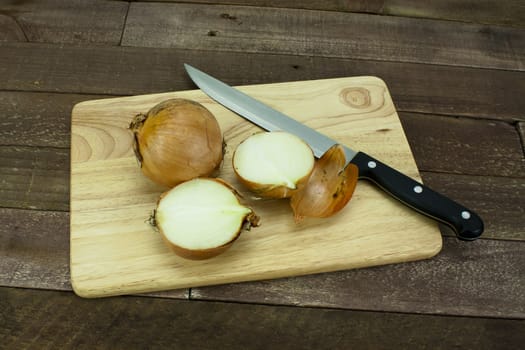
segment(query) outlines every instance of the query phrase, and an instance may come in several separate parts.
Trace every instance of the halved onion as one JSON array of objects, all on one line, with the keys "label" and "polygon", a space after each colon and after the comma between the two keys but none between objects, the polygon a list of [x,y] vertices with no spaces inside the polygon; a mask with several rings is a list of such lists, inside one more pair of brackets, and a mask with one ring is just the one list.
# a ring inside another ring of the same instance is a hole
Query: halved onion
[{"label": "halved onion", "polygon": [[306,180],[313,169],[315,160],[312,150],[303,140],[292,134],[284,132],[262,132],[250,136],[238,145],[233,156],[233,168],[240,181],[249,189],[259,196],[267,198],[288,198],[297,188],[299,183]]},{"label": "halved onion", "polygon": [[236,191],[222,179],[198,178],[180,184],[161,195],[155,213],[154,221],[165,242],[177,255],[189,259],[198,260],[210,258],[226,251],[239,236],[243,228],[248,228],[258,225],[259,218],[255,214],[252,209],[241,204]]}]

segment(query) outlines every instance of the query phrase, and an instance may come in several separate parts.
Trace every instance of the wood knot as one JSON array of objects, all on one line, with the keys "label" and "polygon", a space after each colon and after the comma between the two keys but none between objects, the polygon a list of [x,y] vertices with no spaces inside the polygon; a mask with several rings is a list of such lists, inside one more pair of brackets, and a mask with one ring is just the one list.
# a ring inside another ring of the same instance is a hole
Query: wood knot
[{"label": "wood knot", "polygon": [[369,107],[371,103],[370,91],[364,88],[358,87],[347,88],[343,89],[340,93],[340,98],[343,103],[351,107],[355,108],[359,108],[361,109]]}]

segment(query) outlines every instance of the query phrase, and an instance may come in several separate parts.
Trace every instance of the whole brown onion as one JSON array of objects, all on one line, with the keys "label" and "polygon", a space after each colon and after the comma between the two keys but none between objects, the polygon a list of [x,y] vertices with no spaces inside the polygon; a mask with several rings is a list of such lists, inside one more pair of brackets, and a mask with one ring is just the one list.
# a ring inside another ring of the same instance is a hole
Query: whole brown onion
[{"label": "whole brown onion", "polygon": [[129,126],[134,135],[134,150],[141,167],[143,173],[153,181],[164,186],[172,187],[182,182],[198,177],[211,175],[221,164],[223,157],[223,138],[218,122],[211,112],[199,103],[187,99],[175,98],[161,102],[149,110],[147,114],[137,114]]}]

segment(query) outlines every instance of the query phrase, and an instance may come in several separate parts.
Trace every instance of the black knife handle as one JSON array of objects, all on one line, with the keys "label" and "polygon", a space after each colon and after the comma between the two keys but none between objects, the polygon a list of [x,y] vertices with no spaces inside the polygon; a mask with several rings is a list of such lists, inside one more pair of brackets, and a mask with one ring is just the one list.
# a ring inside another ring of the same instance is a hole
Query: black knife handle
[{"label": "black knife handle", "polygon": [[456,233],[458,238],[464,240],[475,240],[482,234],[484,227],[482,219],[473,211],[442,195],[368,155],[362,152],[358,152],[350,162],[358,166],[359,170],[359,177],[367,179],[372,181],[388,193],[406,205],[432,218],[442,222],[452,227]]}]

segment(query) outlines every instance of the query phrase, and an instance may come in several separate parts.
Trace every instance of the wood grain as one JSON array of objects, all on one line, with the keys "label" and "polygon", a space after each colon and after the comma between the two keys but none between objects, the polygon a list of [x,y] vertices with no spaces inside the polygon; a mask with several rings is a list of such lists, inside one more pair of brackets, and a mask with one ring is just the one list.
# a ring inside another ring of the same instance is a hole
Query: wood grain
[{"label": "wood grain", "polygon": [[[74,107],[72,118],[71,241],[71,272],[74,289],[81,296],[94,297],[262,279],[267,279],[429,258],[441,249],[441,236],[435,222],[412,211],[365,182],[357,187],[350,208],[329,219],[308,220],[295,225],[286,201],[257,201],[244,191],[233,173],[231,156],[237,144],[259,129],[213,101],[198,90],[84,102]],[[173,255],[145,222],[162,190],[153,184],[141,174],[132,155],[130,134],[127,127],[133,116],[150,108],[157,103],[172,97],[185,97],[202,103],[217,117],[227,145],[225,156],[219,175],[244,194],[245,201],[262,219],[261,226],[241,236],[231,249],[216,258],[200,262],[188,261]],[[419,177],[387,88],[381,80],[371,77],[348,78],[250,86],[241,88],[248,93],[335,139],[358,149],[363,148],[372,155],[389,159],[391,165],[413,178]],[[373,216],[379,209],[381,217]]]},{"label": "wood grain", "polygon": [[[462,1],[452,0],[428,1],[423,2],[416,0],[379,0],[365,1],[321,0],[309,0],[298,2],[294,0],[220,0],[213,3],[225,5],[231,4],[235,5],[276,7],[346,12],[358,12],[405,17],[413,17],[481,23],[520,26],[524,26],[525,8],[519,1],[511,0],[500,1],[496,0],[479,2],[474,0],[466,0]],[[160,2],[174,2],[209,3],[209,0],[160,0]],[[140,0],[144,2],[154,1],[159,3],[159,0]]]},{"label": "wood grain", "polygon": [[0,183],[0,206],[6,207],[65,211],[69,210],[69,152],[62,148],[36,148],[20,146],[0,146],[0,175],[2,179]]},{"label": "wood grain", "polygon": [[469,118],[454,118],[431,115],[410,113],[401,113],[400,116],[416,159],[420,170],[461,174],[518,177],[525,178],[525,158],[520,149],[520,137],[516,130],[515,126],[509,123],[491,120],[477,120]]},{"label": "wood grain", "polygon": [[27,41],[26,37],[25,37],[24,33],[14,18],[3,14],[0,11],[0,42],[17,41]]},{"label": "wood grain", "polygon": [[[466,205],[474,210],[483,218],[485,225],[485,231],[482,238],[506,239],[525,240],[525,226],[522,221],[525,216],[525,179],[496,176],[472,176],[422,172],[424,183],[444,194]],[[441,233],[451,236],[456,236],[452,231],[443,229]]]},{"label": "wood grain", "polygon": [[0,80],[0,90],[94,94],[131,95],[191,89],[196,88],[183,71],[183,63],[187,62],[206,71],[232,85],[241,85],[365,75],[375,75],[386,81],[398,110],[424,113],[515,121],[524,119],[525,99],[515,99],[516,91],[525,91],[525,73],[520,72],[405,63],[281,55],[216,52],[211,55],[204,55],[199,51],[169,49],[118,47],[79,47],[32,44],[5,43],[0,45],[0,75],[6,78]]},{"label": "wood grain", "polygon": [[276,307],[230,303],[187,301],[132,297],[95,300],[81,299],[71,293],[5,288],[0,288],[0,330],[3,345],[8,349],[30,348],[35,347],[48,349],[117,349],[140,348],[215,349],[219,348],[266,349],[270,348],[289,349],[339,349],[352,348],[367,349],[426,348],[431,343],[433,349],[468,348],[484,349],[505,348],[517,348],[525,341],[524,322],[515,320],[435,316],[395,313],[384,313],[303,308]]},{"label": "wood grain", "polygon": [[[69,212],[65,212],[46,210],[41,211],[0,208],[0,215],[5,221],[5,225],[0,226],[0,257],[0,286],[60,290],[71,291],[70,274],[69,233],[70,217]],[[147,294],[147,296],[167,297],[181,299],[187,299],[190,291],[182,289]]]},{"label": "wood grain", "polygon": [[523,122],[519,122],[521,123],[517,123],[517,129],[520,135],[521,142],[523,150],[524,156],[525,154],[525,123]]},{"label": "wood grain", "polygon": [[48,0],[46,1],[18,1],[14,3],[9,1],[0,3],[0,13],[6,14],[18,23],[28,41],[35,42],[64,43],[69,44],[90,43],[119,45],[129,4],[121,1],[108,1],[94,0],[90,1],[74,0]]},{"label": "wood grain", "polygon": [[70,282],[69,263],[69,212],[27,210],[0,208],[0,215],[3,219],[4,225],[0,226],[0,272],[0,285],[4,286],[64,290],[71,290]]},{"label": "wood grain", "polygon": [[53,147],[70,149],[71,111],[74,105],[82,101],[104,97],[100,95],[61,94],[29,92],[0,91],[0,109],[3,115],[0,121],[0,145],[9,146]]},{"label": "wood grain", "polygon": [[403,17],[379,16],[350,13],[276,8],[164,3],[139,3],[131,3],[122,40],[122,45],[131,46],[178,48],[202,50],[251,52],[391,61],[428,63],[446,65],[521,70],[525,70],[525,45],[525,32],[516,28],[415,19]]},{"label": "wood grain", "polygon": [[275,303],[299,306],[331,307],[366,310],[472,316],[495,317],[525,318],[525,242],[489,240],[480,240],[473,242],[462,242],[446,236],[442,252],[432,259],[423,261],[299,277],[276,280],[197,288],[191,288],[191,299],[220,300],[253,303]]},{"label": "wood grain", "polygon": [[382,5],[379,14],[400,16],[462,21],[486,24],[509,25],[519,27],[525,27],[525,8],[520,1],[511,0],[497,1],[498,0],[480,2],[475,0],[467,0],[463,1],[453,0],[426,1],[425,3],[415,0],[387,0],[381,1]]}]

